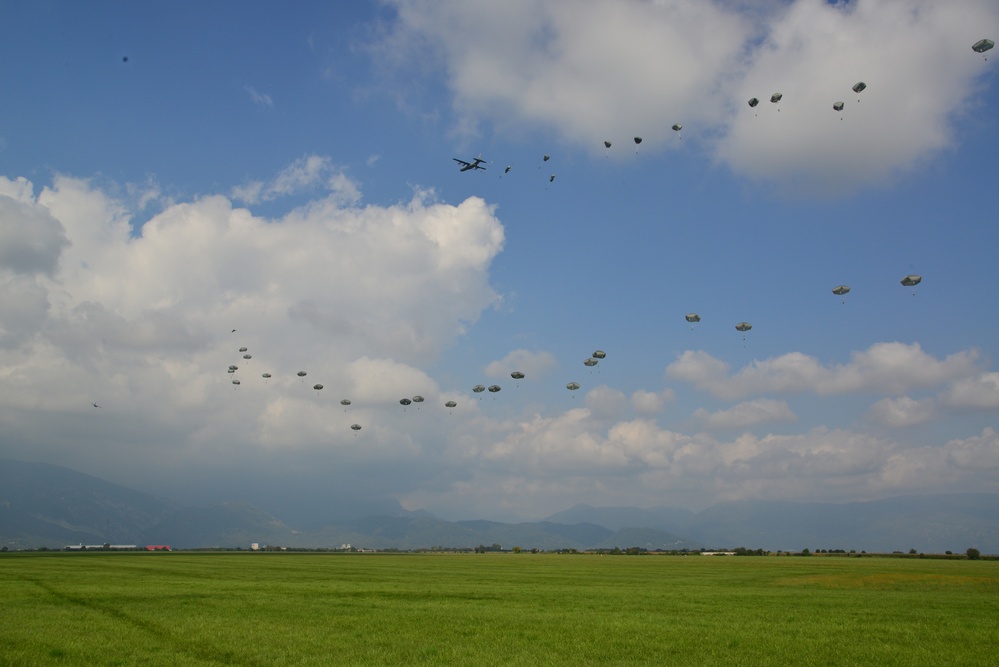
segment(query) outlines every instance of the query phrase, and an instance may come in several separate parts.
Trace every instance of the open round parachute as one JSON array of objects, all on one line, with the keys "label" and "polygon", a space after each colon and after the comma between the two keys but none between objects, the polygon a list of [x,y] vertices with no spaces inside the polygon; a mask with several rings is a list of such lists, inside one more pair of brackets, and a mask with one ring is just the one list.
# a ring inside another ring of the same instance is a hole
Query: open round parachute
[{"label": "open round parachute", "polygon": [[248,348],[246,347],[240,347],[238,351],[242,353],[243,352],[247,352]]},{"label": "open round parachute", "polygon": [[318,383],[313,386],[313,388],[314,390],[319,391],[323,389],[323,385]]},{"label": "open round parachute", "polygon": [[351,403],[350,399],[342,399],[340,402],[340,404],[344,406],[348,406],[352,404]]},{"label": "open round parachute", "polygon": [[596,366],[599,363],[597,359],[593,358],[587,358],[583,363],[585,366],[590,367]]},{"label": "open round parachute", "polygon": [[399,403],[404,406],[408,406],[413,402],[408,398],[402,398],[404,399],[400,399]]},{"label": "open round parachute", "polygon": [[745,322],[740,322],[735,327],[738,331],[742,332],[746,332],[752,329],[752,324]]},{"label": "open round parachute", "polygon": [[759,103],[759,99],[755,97],[753,97],[748,100],[748,104],[751,108],[755,108]]},{"label": "open round parachute", "polygon": [[576,382],[571,382],[567,383],[566,388],[570,391],[574,391],[579,389],[580,385]]},{"label": "open round parachute", "polygon": [[307,374],[307,372],[305,371],[301,371],[297,372],[297,374],[298,377],[305,377]]},{"label": "open round parachute", "polygon": [[456,407],[457,403],[453,400],[449,400],[444,403],[445,407],[452,408]]},{"label": "open round parachute", "polygon": [[519,379],[523,379],[525,376],[524,372],[515,371],[510,374],[511,378],[519,380]]},{"label": "open round parachute", "polygon": [[685,316],[685,320],[689,323],[696,323],[701,321],[700,316],[696,313],[689,313]]},{"label": "open round parachute", "polygon": [[904,286],[910,287],[918,285],[921,281],[921,275],[911,274],[906,276],[901,280],[901,284]]},{"label": "open round parachute", "polygon": [[362,429],[361,425],[354,423],[356,424],[352,424],[350,428],[355,431],[358,431]]},{"label": "open round parachute", "polygon": [[501,387],[498,385],[492,385],[488,387],[488,391],[492,393],[496,393],[500,391],[501,391]]},{"label": "open round parachute", "polygon": [[596,359],[603,359],[606,357],[606,353],[602,350],[597,350],[593,352],[591,356]]},{"label": "open round parachute", "polygon": [[486,387],[483,385],[475,385],[471,390],[475,393],[480,393],[484,391],[485,391]]},{"label": "open round parachute", "polygon": [[272,376],[270,373],[266,372],[264,373],[262,373],[261,377],[265,379],[268,379],[272,377]]},{"label": "open round parachute", "polygon": [[845,285],[839,285],[833,288],[832,292],[836,295],[842,296],[850,292],[850,287]]},{"label": "open round parachute", "polygon": [[978,41],[974,44],[972,46],[973,51],[980,53],[984,53],[994,47],[994,41],[986,38]]}]

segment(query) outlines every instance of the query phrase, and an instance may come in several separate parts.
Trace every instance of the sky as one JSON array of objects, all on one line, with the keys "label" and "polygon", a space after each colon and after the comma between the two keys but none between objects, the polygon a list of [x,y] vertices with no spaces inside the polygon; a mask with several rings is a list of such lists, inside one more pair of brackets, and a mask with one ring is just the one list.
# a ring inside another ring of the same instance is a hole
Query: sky
[{"label": "sky", "polygon": [[[860,501],[910,494],[999,491],[999,282],[996,278],[999,122],[999,51],[975,53],[972,43],[999,35],[999,5],[992,0],[715,0],[567,0],[194,3],[74,2],[52,0],[0,5],[0,457],[59,464],[187,504],[248,501],[291,523],[320,522],[340,509],[399,506],[449,519],[536,520],[575,505],[703,508],[728,500]],[[482,155],[486,169],[460,172],[458,162]],[[607,354],[595,367],[583,364],[597,349]],[[923,277],[914,288],[899,284],[909,273]]]}]

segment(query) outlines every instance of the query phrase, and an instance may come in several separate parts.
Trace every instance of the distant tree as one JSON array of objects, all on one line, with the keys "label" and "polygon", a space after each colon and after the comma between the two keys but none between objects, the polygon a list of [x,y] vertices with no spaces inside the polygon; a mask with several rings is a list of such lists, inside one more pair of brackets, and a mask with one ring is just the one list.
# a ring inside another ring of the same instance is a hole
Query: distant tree
[{"label": "distant tree", "polygon": [[518,554],[522,552],[522,548],[519,546],[514,546],[512,549],[513,553],[514,553]]},{"label": "distant tree", "polygon": [[967,548],[966,554],[969,560],[975,560],[979,559],[980,555],[980,551],[975,548]]},{"label": "distant tree", "polygon": [[914,548],[910,548],[909,553],[910,555],[914,555],[917,554],[917,550]]},{"label": "distant tree", "polygon": [[0,552],[6,552],[8,551],[8,547],[6,546],[2,546],[4,547],[0,548]]},{"label": "distant tree", "polygon": [[808,548],[806,548],[801,551],[800,555],[803,556],[810,556],[812,555]]},{"label": "distant tree", "polygon": [[952,555],[952,551],[950,550],[946,550],[945,553],[947,555]]}]

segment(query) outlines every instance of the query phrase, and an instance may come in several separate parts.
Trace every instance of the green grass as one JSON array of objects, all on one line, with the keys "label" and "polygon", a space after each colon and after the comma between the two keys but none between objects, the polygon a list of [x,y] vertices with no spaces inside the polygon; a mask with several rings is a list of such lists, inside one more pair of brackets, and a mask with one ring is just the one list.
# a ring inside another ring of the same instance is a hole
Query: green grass
[{"label": "green grass", "polygon": [[70,664],[119,665],[241,664],[246,665],[580,664],[621,665],[994,665],[999,651],[999,562],[868,558],[606,556],[537,554],[427,555],[54,553],[0,556],[0,665]]}]

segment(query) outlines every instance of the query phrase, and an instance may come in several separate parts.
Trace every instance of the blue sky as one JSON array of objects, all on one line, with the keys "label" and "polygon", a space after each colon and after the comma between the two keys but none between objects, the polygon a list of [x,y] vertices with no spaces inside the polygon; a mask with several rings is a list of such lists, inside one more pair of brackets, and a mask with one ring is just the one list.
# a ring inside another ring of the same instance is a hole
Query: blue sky
[{"label": "blue sky", "polygon": [[[0,411],[0,456],[57,463],[184,501],[247,500],[292,521],[342,498],[388,499],[447,518],[535,519],[576,504],[704,507],[723,500],[753,498],[846,502],[913,493],[999,490],[996,247],[996,63],[971,50],[971,43],[999,34],[999,8],[991,0],[851,2],[483,2],[397,0],[374,3],[224,4],[30,3],[0,11]],[[486,171],[460,173],[452,157],[488,159]],[[597,348],[608,356],[592,369],[581,363]],[[898,284],[910,272],[924,277],[914,290]],[[503,385],[498,394],[470,392],[479,383]],[[418,393],[428,399],[417,409],[397,402]],[[852,287],[843,300],[830,291],[839,283]],[[740,320],[754,324],[745,337],[734,329]]]}]

